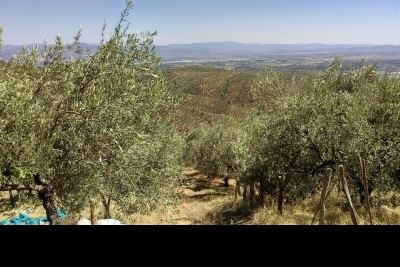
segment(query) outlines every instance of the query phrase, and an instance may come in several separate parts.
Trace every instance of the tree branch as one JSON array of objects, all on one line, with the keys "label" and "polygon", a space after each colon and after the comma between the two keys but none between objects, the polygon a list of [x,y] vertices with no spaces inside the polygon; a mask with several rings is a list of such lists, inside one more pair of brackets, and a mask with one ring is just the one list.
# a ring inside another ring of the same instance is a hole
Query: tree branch
[{"label": "tree branch", "polygon": [[57,126],[58,126],[62,119],[64,115],[68,114],[72,114],[81,116],[81,117],[85,118],[86,117],[82,114],[78,112],[74,111],[64,111],[60,113],[54,118],[54,120],[53,125],[51,127],[49,131],[49,134],[51,134]]},{"label": "tree branch", "polygon": [[47,186],[50,185],[50,181],[40,178],[40,175],[38,174],[34,174],[33,176],[34,180],[37,185]]},{"label": "tree branch", "polygon": [[19,191],[24,190],[30,190],[39,191],[43,189],[43,186],[41,185],[25,184],[27,185],[21,184],[0,184],[0,191],[4,191],[15,190]]}]

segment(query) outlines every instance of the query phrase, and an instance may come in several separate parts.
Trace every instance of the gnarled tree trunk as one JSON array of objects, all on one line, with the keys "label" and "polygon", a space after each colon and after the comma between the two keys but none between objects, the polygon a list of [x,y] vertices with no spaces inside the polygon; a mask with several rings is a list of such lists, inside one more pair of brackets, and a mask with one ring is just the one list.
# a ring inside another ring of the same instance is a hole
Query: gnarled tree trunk
[{"label": "gnarled tree trunk", "polygon": [[51,226],[52,225],[58,225],[59,223],[57,214],[57,210],[54,199],[54,190],[50,182],[46,180],[40,178],[40,174],[33,174],[35,184],[28,184],[6,183],[0,184],[0,191],[8,191],[12,190],[21,191],[27,190],[34,191],[38,192],[38,196],[41,201],[42,199],[42,204],[46,212],[47,218]]},{"label": "gnarled tree trunk", "polygon": [[52,225],[58,225],[59,223],[57,214],[57,210],[54,199],[54,190],[49,181],[42,179],[41,179],[39,174],[35,174],[34,177],[35,182],[40,186],[37,191],[38,193],[39,198],[42,200],[42,204],[46,212],[47,218],[51,226]]}]

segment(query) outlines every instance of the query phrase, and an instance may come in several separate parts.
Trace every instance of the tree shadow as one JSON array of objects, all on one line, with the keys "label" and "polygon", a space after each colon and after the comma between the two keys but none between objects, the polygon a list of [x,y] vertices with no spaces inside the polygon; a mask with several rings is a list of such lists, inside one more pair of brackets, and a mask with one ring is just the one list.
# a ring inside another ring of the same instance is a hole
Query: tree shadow
[{"label": "tree shadow", "polygon": [[224,207],[217,208],[207,213],[206,216],[209,225],[250,225],[251,223],[251,215],[249,214],[244,214],[234,206],[232,202],[230,202],[223,206]]}]

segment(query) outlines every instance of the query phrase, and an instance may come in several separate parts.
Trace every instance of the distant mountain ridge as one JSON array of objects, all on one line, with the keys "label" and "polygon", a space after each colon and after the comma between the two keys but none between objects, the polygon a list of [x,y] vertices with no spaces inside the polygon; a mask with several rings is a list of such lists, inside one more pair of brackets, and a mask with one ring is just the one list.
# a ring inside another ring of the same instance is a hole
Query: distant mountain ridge
[{"label": "distant mountain ridge", "polygon": [[334,44],[336,45],[319,43],[297,44],[249,44],[233,42],[210,42],[206,43],[174,44],[156,47],[158,55],[165,59],[169,59],[191,57],[198,57],[239,56],[253,56],[272,55],[292,53],[338,53],[371,52],[400,52],[400,45],[381,45],[359,44]]},{"label": "distant mountain ridge", "polygon": [[[354,53],[383,52],[400,52],[400,45],[382,45],[360,44],[329,44],[317,43],[295,44],[252,44],[227,41],[223,42],[210,42],[200,43],[182,44],[156,45],[156,53],[165,60],[199,58],[237,57],[244,56],[251,56],[274,55],[293,53]],[[14,54],[18,54],[23,45],[4,45],[1,52],[0,57],[4,60],[9,60]],[[80,43],[83,51],[87,50],[96,51],[98,45],[94,44]],[[43,45],[38,44],[38,50],[42,52]],[[33,44],[24,46],[28,49],[32,48]],[[71,57],[74,55],[71,52]]]},{"label": "distant mountain ridge", "polygon": [[[25,47],[25,49],[30,50],[36,45],[34,44],[24,45],[3,45],[2,49],[0,52],[0,58],[6,61],[8,61],[14,55],[18,54],[23,47]],[[98,46],[98,44],[93,44],[81,43],[81,47],[85,53],[89,48],[92,51],[96,51]],[[44,47],[44,45],[42,44],[38,44],[38,50],[39,52],[43,51]],[[66,57],[70,56],[72,58],[76,57],[74,56],[76,55],[72,52],[65,54]],[[70,44],[65,44],[68,45]]]}]

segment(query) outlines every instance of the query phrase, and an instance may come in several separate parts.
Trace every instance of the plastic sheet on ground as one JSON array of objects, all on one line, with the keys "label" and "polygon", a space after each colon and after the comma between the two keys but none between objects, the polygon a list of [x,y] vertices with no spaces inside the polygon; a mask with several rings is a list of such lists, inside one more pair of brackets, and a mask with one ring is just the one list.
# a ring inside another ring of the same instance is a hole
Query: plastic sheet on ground
[{"label": "plastic sheet on ground", "polygon": [[[27,214],[23,213],[20,213],[18,217],[15,217],[9,220],[0,220],[0,225],[44,225],[48,224],[48,222],[47,217],[34,218],[30,218]],[[68,214],[64,212],[59,209],[57,209],[57,215],[58,219],[62,219],[66,217]]]}]

